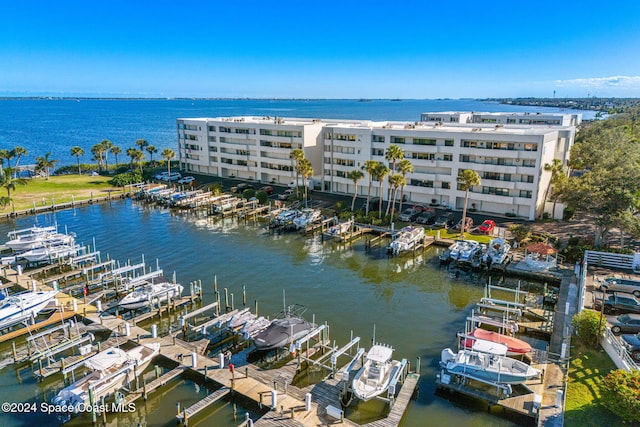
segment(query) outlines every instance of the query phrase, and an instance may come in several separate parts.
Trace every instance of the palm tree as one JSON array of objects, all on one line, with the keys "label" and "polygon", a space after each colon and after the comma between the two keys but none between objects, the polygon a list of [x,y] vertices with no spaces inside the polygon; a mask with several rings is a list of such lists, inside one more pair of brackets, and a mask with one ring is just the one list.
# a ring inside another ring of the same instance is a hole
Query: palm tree
[{"label": "palm tree", "polygon": [[25,157],[28,153],[28,151],[24,148],[20,146],[16,146],[13,150],[11,150],[16,158],[16,160],[14,172],[14,178],[16,178],[19,171],[18,165],[19,165],[20,158],[24,155]]},{"label": "palm tree", "polygon": [[157,153],[158,151],[158,150],[155,146],[151,145],[147,145],[149,146],[146,146],[146,150],[150,155],[150,164],[153,165],[153,154]]},{"label": "palm tree", "polygon": [[395,204],[397,197],[398,187],[402,186],[406,182],[404,177],[400,174],[393,174],[389,176],[388,180],[392,191],[391,192],[392,197],[391,200],[391,207],[390,211],[393,219],[393,215],[395,208]]},{"label": "palm tree", "polygon": [[544,170],[551,172],[551,177],[549,185],[545,192],[545,200],[547,200],[549,196],[550,189],[552,189],[551,193],[551,197],[553,200],[553,204],[552,217],[555,217],[556,206],[558,198],[557,196],[562,185],[567,177],[567,173],[565,167],[560,159],[554,158],[551,164],[544,164]]},{"label": "palm tree", "polygon": [[366,208],[365,215],[368,215],[369,211],[370,192],[372,184],[373,178],[374,178],[376,169],[379,162],[372,160],[366,160],[362,168],[367,173],[369,178],[366,204]]},{"label": "palm tree", "polygon": [[7,198],[3,201],[5,201],[5,205],[11,201],[11,190],[15,191],[17,185],[27,185],[27,180],[23,178],[19,178],[13,177],[13,172],[12,168],[6,168],[0,176],[0,186],[7,190]]},{"label": "palm tree", "polygon": [[118,164],[118,155],[122,153],[122,152],[121,148],[115,145],[112,145],[109,150],[115,157],[115,165],[117,170]]},{"label": "palm tree", "polygon": [[0,149],[0,158],[8,160],[7,161],[7,168],[10,169],[11,167],[10,161],[14,156],[14,154],[12,150],[4,149]]},{"label": "palm tree", "polygon": [[169,175],[170,173],[170,167],[171,159],[175,158],[176,154],[175,153],[172,149],[168,148],[167,148],[162,151],[161,156],[165,159],[167,160],[167,169]]},{"label": "palm tree", "polygon": [[50,169],[54,167],[58,162],[58,160],[52,159],[50,157],[51,153],[49,152],[44,156],[36,158],[36,166],[39,170],[43,170],[45,173],[46,180],[48,180],[50,175]]},{"label": "palm tree", "polygon": [[144,150],[149,144],[145,139],[137,139],[135,143],[138,147],[140,150]]},{"label": "palm tree", "polygon": [[[396,161],[404,159],[404,151],[399,146],[395,144],[391,144],[388,148],[385,154],[385,157],[387,161],[391,162],[391,173],[396,173]],[[387,208],[385,215],[388,215],[390,206],[388,203]],[[392,199],[390,198],[391,186],[388,191],[388,200]]]},{"label": "palm tree", "polygon": [[299,170],[300,174],[303,178],[305,205],[305,207],[307,202],[308,196],[308,178],[313,176],[314,171],[310,161],[304,157],[299,164]]},{"label": "palm tree", "polygon": [[380,190],[379,192],[380,196],[379,205],[379,217],[382,218],[382,203],[383,199],[382,194],[382,185],[385,178],[390,172],[390,170],[383,162],[378,162],[375,171],[375,176],[378,181]]},{"label": "palm tree", "polygon": [[91,148],[91,153],[93,154],[94,158],[98,163],[98,167],[99,171],[102,171],[102,166],[104,159],[104,154],[106,150],[106,147],[101,143],[100,143],[93,145]]},{"label": "palm tree", "polygon": [[294,160],[295,166],[294,164],[294,169],[296,173],[296,179],[295,183],[296,195],[298,195],[298,189],[299,169],[301,161],[305,159],[304,151],[300,148],[295,148],[297,149],[293,149],[290,153],[290,159]]},{"label": "palm tree", "polygon": [[81,172],[81,169],[79,159],[79,157],[84,155],[85,153],[84,149],[79,146],[75,146],[71,148],[70,153],[71,155],[76,157],[78,169],[78,173],[80,176]]},{"label": "palm tree", "polygon": [[126,152],[126,154],[129,158],[130,156],[130,168],[132,171],[133,167],[133,163],[136,156],[136,153],[138,150],[134,148],[128,148]]},{"label": "palm tree", "polygon": [[347,177],[353,181],[354,185],[354,193],[352,201],[351,211],[354,212],[355,206],[355,202],[357,195],[357,190],[358,182],[364,177],[364,173],[360,170],[356,169],[351,171],[347,174]]},{"label": "palm tree", "polygon": [[108,153],[111,148],[111,147],[115,145],[109,140],[108,139],[104,139],[99,143],[103,146],[104,150],[103,152],[105,161],[105,166],[107,173],[108,171]]},{"label": "palm tree", "polygon": [[458,176],[458,180],[459,186],[461,190],[465,191],[465,199],[463,208],[463,212],[461,222],[461,239],[464,239],[464,234],[466,227],[466,217],[468,197],[469,191],[472,187],[476,185],[480,185],[481,179],[477,172],[472,170],[466,169],[460,172]]},{"label": "palm tree", "polygon": [[403,176],[404,180],[401,186],[401,191],[399,211],[402,212],[402,208],[404,197],[404,188],[407,184],[406,175],[409,173],[413,173],[414,169],[412,164],[410,160],[406,159],[402,159],[398,164],[398,170],[401,174]]},{"label": "palm tree", "polygon": [[141,174],[143,171],[142,166],[142,162],[145,158],[145,157],[144,153],[140,150],[136,149],[134,149],[132,161],[136,161],[138,164],[138,166]]}]

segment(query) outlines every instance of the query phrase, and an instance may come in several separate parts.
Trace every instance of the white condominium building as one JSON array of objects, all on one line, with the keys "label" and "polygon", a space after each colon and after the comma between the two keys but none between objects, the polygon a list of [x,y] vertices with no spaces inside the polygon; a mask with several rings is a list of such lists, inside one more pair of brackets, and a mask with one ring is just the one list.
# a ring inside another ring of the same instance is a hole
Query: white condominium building
[{"label": "white condominium building", "polygon": [[[543,167],[557,157],[565,163],[575,135],[575,124],[580,122],[580,115],[529,115],[521,113],[424,113],[421,122],[378,122],[362,120],[323,120],[257,117],[178,119],[179,152],[182,168],[189,171],[224,177],[236,177],[266,183],[289,183],[295,174],[289,155],[293,148],[302,148],[314,169],[314,178],[320,182],[322,191],[352,195],[356,191],[359,196],[366,197],[370,180],[366,173],[356,188],[347,175],[350,171],[361,168],[368,159],[391,165],[384,157],[391,143],[399,146],[412,164],[414,171],[406,175],[405,195],[410,202],[444,205],[459,209],[463,207],[465,194],[457,181],[458,173],[465,169],[475,170],[481,176],[481,184],[472,188],[469,195],[469,207],[485,213],[510,214],[533,220],[551,207],[545,200],[551,176]],[[375,179],[371,186],[371,196],[387,197],[389,185],[386,178],[381,189]],[[518,120],[534,116],[546,123],[502,123],[508,120]],[[496,122],[481,121],[495,118]]]}]

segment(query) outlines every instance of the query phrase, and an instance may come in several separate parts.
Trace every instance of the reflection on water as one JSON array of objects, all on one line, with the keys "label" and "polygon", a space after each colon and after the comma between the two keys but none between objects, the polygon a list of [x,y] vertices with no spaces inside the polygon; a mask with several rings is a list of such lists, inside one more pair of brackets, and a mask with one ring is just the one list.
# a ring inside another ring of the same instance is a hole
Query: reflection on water
[{"label": "reflection on water", "polygon": [[[420,254],[389,257],[383,247],[365,251],[365,238],[347,245],[321,241],[319,236],[306,236],[296,233],[269,233],[261,222],[226,219],[221,221],[147,206],[131,200],[126,200],[0,222],[0,236],[12,229],[32,226],[35,220],[41,225],[57,223],[76,233],[79,241],[95,242],[104,255],[122,262],[130,259],[138,263],[143,253],[147,262],[155,267],[156,259],[168,278],[175,272],[178,282],[185,284],[195,280],[202,280],[204,304],[212,303],[214,297],[213,284],[215,277],[222,294],[224,288],[235,294],[236,308],[240,305],[243,285],[247,292],[247,304],[253,307],[255,301],[259,301],[259,314],[265,316],[280,311],[282,306],[282,290],[286,291],[287,303],[298,303],[309,307],[305,317],[330,324],[331,340],[342,346],[349,341],[351,333],[362,338],[362,345],[367,348],[376,325],[376,340],[394,345],[396,357],[414,362],[420,356],[422,364],[419,398],[410,405],[403,426],[408,427],[423,426],[426,418],[433,424],[486,426],[514,425],[511,421],[485,413],[483,409],[460,407],[435,396],[435,379],[441,350],[454,344],[456,332],[464,328],[464,321],[474,305],[484,294],[485,276],[451,275],[448,269],[437,264],[437,247]],[[14,368],[0,370],[0,398],[23,401],[37,401],[52,397],[51,392],[41,388],[29,372],[22,371],[19,381]],[[179,399],[196,398],[204,393],[186,383],[165,394],[161,403],[150,399],[138,415],[127,415],[160,425],[174,421],[175,402]],[[46,425],[50,418],[36,414],[25,417],[5,416],[2,424],[11,426],[39,424]],[[168,331],[177,320],[173,317],[164,317],[158,322],[160,331]],[[220,409],[225,421],[220,426],[241,424],[229,421],[227,409]],[[156,403],[159,416],[151,410]],[[110,423],[120,422],[117,416]]]}]

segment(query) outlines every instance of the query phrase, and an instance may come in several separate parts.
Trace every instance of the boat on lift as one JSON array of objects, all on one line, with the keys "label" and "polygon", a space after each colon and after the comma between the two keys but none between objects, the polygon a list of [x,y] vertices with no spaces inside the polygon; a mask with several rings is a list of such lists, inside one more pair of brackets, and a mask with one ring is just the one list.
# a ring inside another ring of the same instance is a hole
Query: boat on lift
[{"label": "boat on lift", "polygon": [[8,327],[20,322],[28,320],[34,317],[47,306],[50,301],[57,295],[58,291],[40,291],[36,292],[28,291],[21,292],[7,297],[3,295],[0,299],[0,329]]},{"label": "boat on lift", "polygon": [[496,265],[501,265],[507,261],[511,248],[511,246],[505,239],[501,238],[496,238],[491,240],[487,249],[483,257],[483,261],[487,266]]},{"label": "boat on lift", "polygon": [[322,214],[320,210],[316,209],[309,208],[305,208],[300,211],[300,215],[293,219],[293,223],[297,229],[305,228],[309,225],[318,222],[322,218]]},{"label": "boat on lift", "polygon": [[459,334],[461,341],[461,346],[467,348],[473,348],[474,342],[477,340],[484,340],[506,345],[508,350],[507,353],[508,356],[517,356],[526,354],[531,352],[532,348],[530,344],[518,338],[505,335],[492,331],[480,328],[476,328],[470,334]]},{"label": "boat on lift", "polygon": [[361,369],[357,372],[352,382],[353,395],[362,401],[366,401],[380,395],[388,390],[391,379],[397,370],[401,368],[401,362],[392,360],[393,348],[382,344],[374,344],[367,353],[365,362]]},{"label": "boat on lift", "polygon": [[344,222],[340,222],[332,226],[328,229],[323,234],[325,238],[334,238],[332,237],[340,238],[344,234],[350,231],[354,226],[354,220],[349,220]]},{"label": "boat on lift", "polygon": [[56,226],[39,227],[35,226],[26,229],[9,232],[7,235],[11,240],[4,244],[15,252],[22,252],[47,246],[53,246],[65,244],[72,245],[76,237],[72,234],[66,234],[57,232]]},{"label": "boat on lift", "polygon": [[133,310],[148,306],[156,302],[166,302],[170,298],[176,298],[180,296],[184,289],[182,285],[165,281],[158,283],[153,283],[145,285],[135,290],[124,297],[119,303],[120,307],[127,310]]},{"label": "boat on lift", "polygon": [[151,343],[138,346],[126,351],[116,347],[105,350],[86,360],[83,365],[91,371],[90,373],[58,392],[52,400],[53,405],[65,407],[70,414],[82,412],[90,405],[90,394],[92,394],[93,403],[99,402],[101,398],[105,397],[116,391],[134,378],[134,368],[138,375],[144,370],[155,356],[159,353],[160,343]]},{"label": "boat on lift", "polygon": [[[505,384],[521,384],[540,375],[540,371],[521,361],[493,352],[480,351],[469,349],[461,349],[455,354],[451,349],[447,348],[441,351],[441,359],[440,364],[443,369],[447,373],[494,383]],[[493,346],[498,345],[504,347],[506,352],[506,346],[492,342]]]},{"label": "boat on lift", "polygon": [[291,305],[277,315],[268,327],[254,337],[254,343],[257,350],[268,350],[287,346],[306,335],[316,327],[315,323],[307,322],[302,316],[306,310],[306,307],[299,305]]},{"label": "boat on lift", "polygon": [[397,255],[402,252],[412,250],[419,244],[423,243],[425,239],[425,231],[423,227],[419,226],[405,226],[396,235],[394,239],[389,245],[388,250],[391,254]]}]

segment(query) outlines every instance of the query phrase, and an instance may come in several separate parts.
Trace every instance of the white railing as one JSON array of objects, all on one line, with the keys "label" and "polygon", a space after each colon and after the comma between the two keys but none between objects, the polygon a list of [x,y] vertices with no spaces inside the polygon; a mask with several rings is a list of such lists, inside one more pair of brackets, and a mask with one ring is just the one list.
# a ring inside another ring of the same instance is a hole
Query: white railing
[{"label": "white railing", "polygon": [[602,345],[605,350],[619,369],[624,369],[628,371],[633,370],[639,370],[640,366],[634,361],[622,343],[621,339],[613,334],[609,328],[607,327],[604,334],[604,338]]},{"label": "white railing", "polygon": [[605,252],[587,250],[585,253],[585,259],[589,264],[600,267],[605,267],[628,270],[633,270],[640,264],[637,259],[639,254],[624,254]]}]

